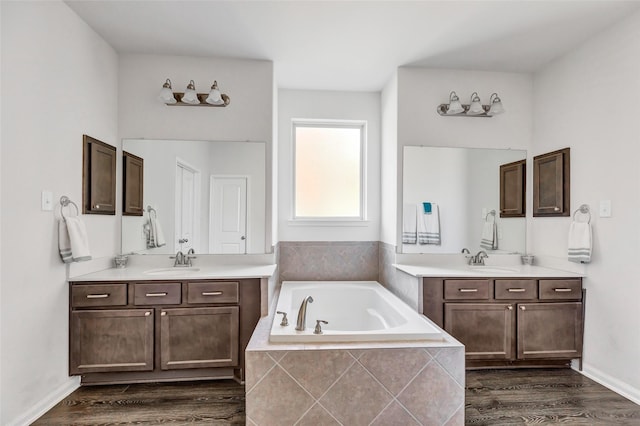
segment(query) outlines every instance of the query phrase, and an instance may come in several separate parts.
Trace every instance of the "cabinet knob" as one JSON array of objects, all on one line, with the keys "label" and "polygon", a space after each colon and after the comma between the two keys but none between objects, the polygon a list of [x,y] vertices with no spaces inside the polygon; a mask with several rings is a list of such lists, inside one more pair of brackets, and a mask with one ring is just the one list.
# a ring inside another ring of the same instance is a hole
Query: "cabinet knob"
[{"label": "cabinet knob", "polygon": [[520,306],[520,309],[523,311],[527,310],[526,309],[526,307],[524,306]]},{"label": "cabinet knob", "polygon": [[147,311],[146,313],[145,311],[145,316],[150,316],[151,314],[151,312]]},{"label": "cabinet knob", "polygon": [[558,211],[561,209],[558,207],[554,207],[554,211]]},{"label": "cabinet knob", "polygon": [[507,308],[509,310],[513,310],[513,306],[512,305],[508,305]]},{"label": "cabinet knob", "polygon": [[167,312],[166,311],[162,311],[161,314],[161,316],[166,316],[167,314]]}]

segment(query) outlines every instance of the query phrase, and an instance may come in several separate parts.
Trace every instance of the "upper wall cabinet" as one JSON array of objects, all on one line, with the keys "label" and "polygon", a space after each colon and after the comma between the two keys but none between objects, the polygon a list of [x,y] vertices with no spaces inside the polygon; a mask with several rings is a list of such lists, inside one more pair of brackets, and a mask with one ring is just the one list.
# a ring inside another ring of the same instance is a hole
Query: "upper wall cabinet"
[{"label": "upper wall cabinet", "polygon": [[116,205],[116,148],[112,146],[86,135],[83,135],[83,214],[100,214],[115,215]]},{"label": "upper wall cabinet", "polygon": [[144,211],[143,200],[143,187],[144,159],[124,151],[123,156],[123,215],[136,216],[142,216]]},{"label": "upper wall cabinet", "polygon": [[570,148],[560,150],[534,157],[533,162],[534,166],[533,175],[533,216],[570,216]]},{"label": "upper wall cabinet", "polygon": [[526,160],[522,160],[511,163],[500,165],[500,217],[524,217],[526,210],[526,171]]}]

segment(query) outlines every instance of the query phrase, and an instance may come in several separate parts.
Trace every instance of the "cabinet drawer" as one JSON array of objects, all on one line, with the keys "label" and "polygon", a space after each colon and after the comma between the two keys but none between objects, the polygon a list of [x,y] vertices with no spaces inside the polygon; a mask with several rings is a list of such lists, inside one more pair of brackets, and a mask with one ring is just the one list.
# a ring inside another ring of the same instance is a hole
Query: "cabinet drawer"
[{"label": "cabinet drawer", "polygon": [[577,279],[567,279],[563,280],[539,280],[539,298],[543,299],[582,300],[582,295],[581,280]]},{"label": "cabinet drawer", "polygon": [[72,285],[71,291],[72,297],[71,303],[73,308],[87,307],[114,306],[125,306],[127,303],[127,283],[115,283],[113,284],[100,284],[78,285]]},{"label": "cabinet drawer", "polygon": [[230,303],[237,304],[239,301],[238,282],[189,282],[187,285],[187,302],[190,304],[201,304]]},{"label": "cabinet drawer", "polygon": [[175,282],[173,283],[134,283],[134,305],[152,305],[181,304],[181,282]]},{"label": "cabinet drawer", "polygon": [[489,298],[489,280],[444,280],[444,291],[445,299],[453,299],[458,300],[462,299],[483,300]]},{"label": "cabinet drawer", "polygon": [[495,280],[495,299],[503,300],[505,299],[526,300],[537,299],[537,284],[536,280],[504,280]]}]

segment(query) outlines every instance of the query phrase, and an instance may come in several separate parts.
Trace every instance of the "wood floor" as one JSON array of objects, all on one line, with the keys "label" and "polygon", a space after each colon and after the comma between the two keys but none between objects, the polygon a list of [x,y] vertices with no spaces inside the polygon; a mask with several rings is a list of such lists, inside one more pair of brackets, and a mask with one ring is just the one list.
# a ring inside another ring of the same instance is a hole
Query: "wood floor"
[{"label": "wood floor", "polygon": [[[466,425],[556,424],[599,425],[640,425],[640,406],[622,397],[574,371],[567,369],[534,369],[530,370],[483,370],[467,372],[466,409]],[[240,425],[245,424],[244,387],[233,381],[122,385],[82,387],[58,404],[33,424],[38,425],[145,425],[160,424],[183,425]]]}]

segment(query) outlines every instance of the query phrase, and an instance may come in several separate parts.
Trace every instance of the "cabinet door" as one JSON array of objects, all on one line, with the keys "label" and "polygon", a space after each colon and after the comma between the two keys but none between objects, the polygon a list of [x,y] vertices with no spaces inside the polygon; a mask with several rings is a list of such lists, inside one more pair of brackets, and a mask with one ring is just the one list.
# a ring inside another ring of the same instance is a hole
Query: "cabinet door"
[{"label": "cabinet door", "polygon": [[518,337],[517,350],[517,359],[558,358],[576,358],[581,356],[582,350],[582,302],[568,302],[566,303],[551,303],[519,304],[517,311],[517,333]]},{"label": "cabinet door", "polygon": [[165,309],[161,311],[160,329],[161,366],[162,370],[197,368],[238,366],[239,330],[239,309],[236,305],[232,307],[186,308]]},{"label": "cabinet door", "polygon": [[123,309],[121,310],[100,310],[72,311],[70,321],[70,374],[78,374],[96,372],[151,371],[153,367],[154,318],[152,309]]},{"label": "cabinet door", "polygon": [[570,149],[565,149],[534,157],[534,167],[533,174],[534,178],[533,187],[533,216],[569,216],[570,187]]},{"label": "cabinet door", "polygon": [[114,215],[116,203],[116,148],[84,134],[83,149],[83,214],[103,214]]},{"label": "cabinet door", "polygon": [[123,152],[123,215],[142,216],[144,211],[143,200],[143,185],[144,163],[143,159],[127,152]]},{"label": "cabinet door", "polygon": [[526,160],[521,160],[516,162],[505,164],[500,166],[500,217],[524,217],[526,209],[525,195],[526,181],[526,175],[525,170],[526,164]]},{"label": "cabinet door", "polygon": [[466,359],[471,360],[504,360],[513,358],[513,344],[512,340],[514,325],[513,305],[504,303],[500,304],[487,303],[483,304],[477,303],[445,303],[445,330],[465,345]]}]

